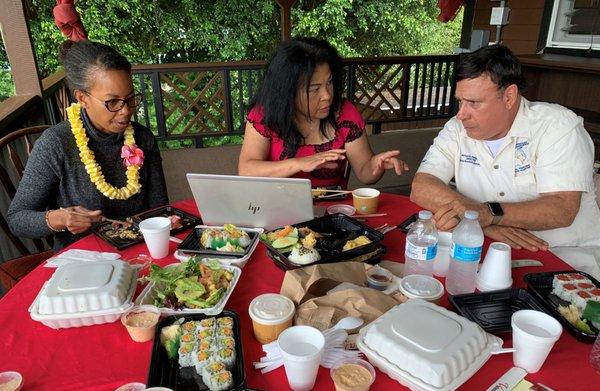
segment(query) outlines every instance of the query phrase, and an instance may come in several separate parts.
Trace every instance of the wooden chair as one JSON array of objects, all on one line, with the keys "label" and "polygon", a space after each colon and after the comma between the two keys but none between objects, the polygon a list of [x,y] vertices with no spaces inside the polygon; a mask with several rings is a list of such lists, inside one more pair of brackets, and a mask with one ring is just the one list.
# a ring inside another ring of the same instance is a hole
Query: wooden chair
[{"label": "wooden chair", "polygon": [[[0,264],[0,284],[7,290],[13,286],[23,277],[53,254],[52,250],[47,250],[52,247],[52,238],[40,239],[33,239],[32,241],[37,252],[30,251],[23,241],[12,233],[9,228],[8,224],[4,215],[0,211],[0,228],[22,256],[7,261]],[[9,159],[12,164],[11,172],[14,174],[11,176],[7,168],[0,164],[0,182],[11,201],[15,194],[18,184],[22,177],[25,166],[18,153],[15,143],[21,140],[25,143],[27,157],[29,156],[33,147],[32,137],[40,134],[50,126],[48,125],[40,125],[21,129],[13,132],[5,136],[0,139],[0,153],[6,150]]]}]

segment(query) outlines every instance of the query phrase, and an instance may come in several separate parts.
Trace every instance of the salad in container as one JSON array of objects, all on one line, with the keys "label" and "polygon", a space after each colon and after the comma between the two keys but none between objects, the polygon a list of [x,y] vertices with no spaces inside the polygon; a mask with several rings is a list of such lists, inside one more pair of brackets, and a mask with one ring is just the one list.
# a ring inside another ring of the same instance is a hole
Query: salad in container
[{"label": "salad in container", "polygon": [[242,270],[234,266],[223,265],[216,260],[202,259],[198,256],[192,256],[187,262],[173,264],[163,267],[155,264],[151,264],[148,276],[141,278],[142,282],[149,282],[136,301],[137,304],[147,304],[157,306],[163,315],[171,315],[200,313],[210,315],[215,315],[221,312],[239,279]]}]

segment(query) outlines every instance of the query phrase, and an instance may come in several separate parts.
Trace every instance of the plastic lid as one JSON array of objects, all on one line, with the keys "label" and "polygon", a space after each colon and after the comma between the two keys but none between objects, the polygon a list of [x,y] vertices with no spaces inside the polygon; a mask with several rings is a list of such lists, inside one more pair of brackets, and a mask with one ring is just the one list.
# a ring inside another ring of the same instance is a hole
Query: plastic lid
[{"label": "plastic lid", "polygon": [[22,376],[19,372],[13,371],[9,371],[0,373],[0,389],[10,391],[16,391],[21,389],[23,385],[23,380]]},{"label": "plastic lid", "polygon": [[295,307],[293,302],[288,298],[282,295],[273,293],[267,293],[259,296],[253,299],[249,306],[249,315],[256,322],[269,325],[282,323],[290,319],[295,314]]},{"label": "plastic lid", "polygon": [[477,211],[467,210],[464,215],[465,218],[473,220],[478,218],[478,213]]},{"label": "plastic lid", "polygon": [[336,204],[330,206],[326,209],[328,214],[330,214],[341,213],[345,215],[350,216],[354,215],[356,213],[356,209],[353,207],[349,205],[343,204]]},{"label": "plastic lid", "polygon": [[424,220],[430,220],[432,217],[432,212],[427,210],[421,210],[418,215],[419,219]]},{"label": "plastic lid", "polygon": [[444,294],[444,288],[441,282],[431,276],[421,275],[410,275],[403,278],[400,283],[400,291],[409,298],[417,298],[432,301],[439,299]]}]

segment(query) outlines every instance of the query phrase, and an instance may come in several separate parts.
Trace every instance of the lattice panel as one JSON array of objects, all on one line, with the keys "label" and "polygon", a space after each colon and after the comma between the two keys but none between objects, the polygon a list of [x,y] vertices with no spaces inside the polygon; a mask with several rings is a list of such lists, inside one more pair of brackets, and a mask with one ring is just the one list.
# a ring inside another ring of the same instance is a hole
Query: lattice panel
[{"label": "lattice panel", "polygon": [[167,130],[167,134],[192,134],[216,132],[227,132],[224,103],[224,85],[222,73],[218,72],[206,71],[208,72],[188,72],[161,74],[161,85],[163,100],[163,106]]},{"label": "lattice panel", "polygon": [[375,120],[401,118],[402,114],[402,83],[404,75],[404,70],[402,64],[386,64],[382,65],[357,65],[355,68],[355,75],[354,100],[362,115],[365,120]]}]

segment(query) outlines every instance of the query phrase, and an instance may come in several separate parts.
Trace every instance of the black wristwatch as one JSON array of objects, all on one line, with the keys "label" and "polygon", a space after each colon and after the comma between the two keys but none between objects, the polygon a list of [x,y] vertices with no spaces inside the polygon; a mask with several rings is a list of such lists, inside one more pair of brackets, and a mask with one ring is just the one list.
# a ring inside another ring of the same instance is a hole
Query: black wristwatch
[{"label": "black wristwatch", "polygon": [[489,210],[493,217],[492,224],[492,225],[496,225],[500,223],[504,214],[503,208],[502,207],[500,203],[496,202],[486,202],[487,205]]}]

